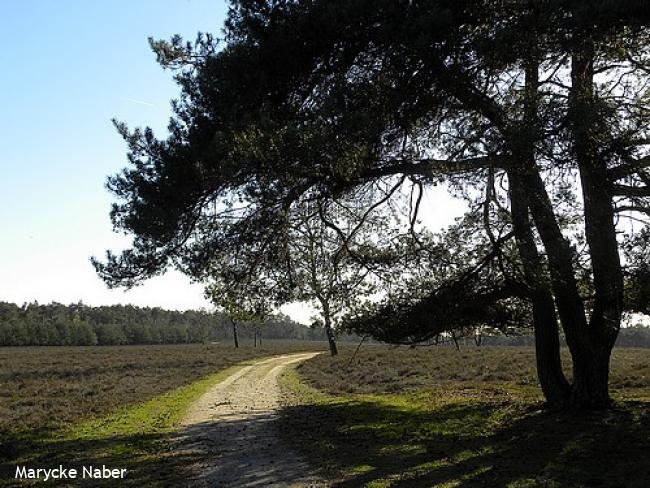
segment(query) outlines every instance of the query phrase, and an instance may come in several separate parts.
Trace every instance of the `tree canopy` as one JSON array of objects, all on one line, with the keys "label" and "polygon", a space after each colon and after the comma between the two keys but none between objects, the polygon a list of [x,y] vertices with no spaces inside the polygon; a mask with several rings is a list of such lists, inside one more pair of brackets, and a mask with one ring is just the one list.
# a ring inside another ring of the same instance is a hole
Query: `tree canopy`
[{"label": "tree canopy", "polygon": [[[607,386],[610,354],[625,310],[643,310],[648,264],[644,233],[650,211],[648,76],[650,61],[647,8],[642,1],[403,1],[385,0],[273,1],[233,0],[222,39],[200,34],[194,44],[178,38],[150,42],[162,67],[173,69],[181,90],[166,139],[157,139],[149,129],[131,131],[122,123],[116,124],[129,146],[129,166],[107,184],[118,200],[111,213],[114,226],[135,236],[132,249],[93,263],[109,286],[131,286],[173,265],[198,281],[208,280],[216,262],[235,262],[248,276],[286,276],[284,296],[291,296],[289,233],[294,212],[305,202],[357,201],[361,213],[390,212],[396,201],[409,202],[401,236],[407,236],[409,250],[430,273],[424,280],[405,279],[402,293],[387,293],[384,301],[351,318],[352,329],[394,342],[421,340],[433,334],[474,323],[505,327],[532,321],[535,331],[540,384],[550,404],[595,409],[610,404]],[[422,193],[442,184],[469,204],[468,216],[449,231],[431,237],[417,225]],[[356,253],[364,261],[399,270],[403,245]],[[573,381],[565,379],[559,359],[559,324],[573,357]],[[342,247],[350,240],[341,234]]]}]

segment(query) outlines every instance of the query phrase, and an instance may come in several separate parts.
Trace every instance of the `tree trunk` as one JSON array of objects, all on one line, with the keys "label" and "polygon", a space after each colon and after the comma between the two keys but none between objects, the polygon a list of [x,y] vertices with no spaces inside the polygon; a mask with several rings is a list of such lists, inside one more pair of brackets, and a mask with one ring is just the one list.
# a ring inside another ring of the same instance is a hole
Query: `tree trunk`
[{"label": "tree trunk", "polygon": [[608,384],[609,376],[609,364],[611,352],[611,348],[604,347],[597,351],[590,349],[584,351],[572,352],[573,364],[573,382],[570,400],[570,405],[573,409],[584,410],[604,409],[611,406],[611,400],[609,394]]},{"label": "tree trunk", "polygon": [[456,336],[454,331],[452,330],[450,331],[451,337],[458,352],[459,350],[460,352],[460,347]]},{"label": "tree trunk", "polygon": [[[551,286],[541,260],[533,234],[529,214],[529,203],[525,179],[518,168],[514,167],[508,171],[510,194],[512,223],[526,282],[530,290],[530,298],[532,303],[537,375],[544,395],[549,405],[555,408],[563,408],[569,401],[570,386],[563,372],[561,362],[558,323]],[[537,139],[538,71],[539,67],[533,50],[532,55],[525,68],[525,113],[524,130],[517,163],[529,168],[535,165],[535,143]]]},{"label": "tree trunk", "polygon": [[324,323],[324,327],[329,345],[331,356],[335,356],[338,355],[338,350],[333,329],[332,330],[330,307],[329,301],[324,297],[319,295],[318,298],[320,302],[322,309],[322,315]]},{"label": "tree trunk", "polygon": [[511,201],[513,225],[526,280],[531,290],[530,295],[533,308],[533,319],[537,373],[542,390],[547,401],[551,406],[561,408],[567,404],[570,390],[569,384],[562,371],[558,325],[553,297],[540,260],[530,227],[530,223],[528,219],[528,209],[525,205],[525,189],[519,185],[517,176],[513,174],[511,178]]},{"label": "tree trunk", "polygon": [[254,332],[254,346],[256,349],[257,345],[257,330],[255,327]]},{"label": "tree trunk", "polygon": [[594,43],[587,33],[577,32],[574,37],[578,40],[572,55],[569,119],[574,151],[580,174],[585,212],[585,233],[590,253],[593,276],[594,300],[588,327],[581,332],[580,342],[572,348],[574,368],[574,382],[571,397],[571,405],[575,408],[607,408],[611,402],[608,391],[609,359],[620,327],[623,297],[623,279],[615,227],[614,212],[606,162],[599,154],[599,138],[601,133],[609,130],[600,116],[594,91],[594,62],[595,52]]},{"label": "tree trunk", "polygon": [[338,350],[337,345],[335,339],[334,333],[331,326],[331,321],[330,316],[326,314],[324,318],[324,326],[329,345],[331,356],[335,356],[338,355]]},{"label": "tree trunk", "polygon": [[238,333],[236,321],[232,318],[231,317],[231,322],[232,326],[234,343],[235,348],[238,348],[239,346],[238,337]]}]

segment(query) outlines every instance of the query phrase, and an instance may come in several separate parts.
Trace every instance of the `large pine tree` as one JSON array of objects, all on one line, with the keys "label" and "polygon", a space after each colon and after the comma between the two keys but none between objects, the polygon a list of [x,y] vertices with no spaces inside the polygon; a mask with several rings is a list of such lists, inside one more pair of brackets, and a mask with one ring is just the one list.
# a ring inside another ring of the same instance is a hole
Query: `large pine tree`
[{"label": "large pine tree", "polygon": [[[167,139],[156,139],[150,130],[132,132],[117,124],[130,147],[130,167],[109,180],[109,187],[120,200],[111,213],[115,227],[135,235],[134,248],[94,263],[110,286],[131,285],[174,266],[201,281],[210,278],[211,263],[228,259],[247,264],[248,274],[290,269],[291,258],[286,240],[291,213],[306,195],[326,202],[363,193],[360,206],[376,208],[404,195],[403,187],[422,193],[442,182],[471,203],[464,229],[449,230],[465,240],[450,240],[455,258],[414,293],[397,294],[352,324],[358,330],[392,342],[417,341],[470,323],[511,324],[530,318],[535,328],[539,377],[545,396],[552,405],[602,409],[610,404],[607,385],[610,355],[625,309],[639,308],[631,278],[642,284],[648,264],[645,243],[630,234],[625,222],[643,220],[650,211],[648,73],[650,69],[649,34],[645,2],[344,0],[268,1],[232,1],[223,43],[203,35],[191,46],[178,39],[151,42],[161,64],[175,69],[182,89]],[[573,379],[566,380],[559,363],[559,324],[563,329],[573,360]],[[433,249],[429,254],[434,269],[444,254]],[[421,197],[417,197],[408,221],[414,225]],[[399,260],[384,260],[399,267]]]}]

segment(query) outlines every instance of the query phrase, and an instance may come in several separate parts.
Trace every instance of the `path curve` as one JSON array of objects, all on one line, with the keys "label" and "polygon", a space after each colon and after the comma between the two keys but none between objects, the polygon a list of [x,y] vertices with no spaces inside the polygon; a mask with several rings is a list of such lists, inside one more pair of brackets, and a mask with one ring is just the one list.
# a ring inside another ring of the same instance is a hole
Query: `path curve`
[{"label": "path curve", "polygon": [[277,426],[280,404],[279,374],[287,366],[313,357],[321,353],[314,352],[275,356],[244,367],[223,381],[214,386],[191,407],[182,422],[180,437],[180,449],[187,453],[195,453],[205,460],[195,467],[198,474],[192,486],[227,487],[289,487],[294,488],[315,487],[319,488],[329,486],[316,476],[303,459],[285,445],[278,434]]}]

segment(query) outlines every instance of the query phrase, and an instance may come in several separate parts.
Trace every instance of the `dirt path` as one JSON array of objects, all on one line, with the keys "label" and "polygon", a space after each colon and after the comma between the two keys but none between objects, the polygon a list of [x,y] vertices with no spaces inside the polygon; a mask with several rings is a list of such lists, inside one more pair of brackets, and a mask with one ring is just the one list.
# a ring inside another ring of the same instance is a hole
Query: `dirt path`
[{"label": "dirt path", "polygon": [[283,444],[278,435],[276,423],[280,404],[280,394],[277,375],[288,365],[314,357],[317,353],[301,353],[278,356],[257,362],[244,368],[210,389],[189,411],[184,419],[181,434],[181,450],[192,452],[207,460],[197,466],[198,479],[193,481],[192,486],[228,487],[324,487],[328,485],[314,475],[305,461]]}]

